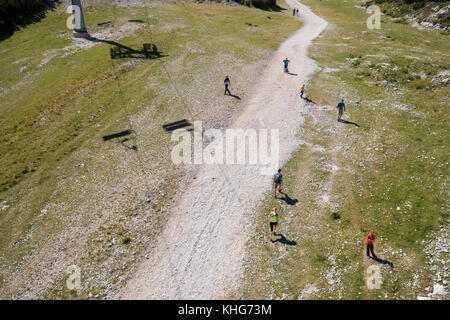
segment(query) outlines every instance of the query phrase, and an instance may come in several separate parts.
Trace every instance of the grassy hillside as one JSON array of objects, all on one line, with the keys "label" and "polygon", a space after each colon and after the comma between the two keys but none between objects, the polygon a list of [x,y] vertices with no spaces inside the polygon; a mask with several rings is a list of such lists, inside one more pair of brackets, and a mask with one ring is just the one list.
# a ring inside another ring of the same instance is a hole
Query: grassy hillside
[{"label": "grassy hillside", "polygon": [[394,22],[401,23],[413,22],[423,26],[436,28],[447,31],[450,29],[450,1],[444,0],[366,0],[366,6],[372,5],[374,4],[380,6],[383,13],[397,19]]},{"label": "grassy hillside", "polygon": [[[167,212],[185,170],[173,165],[170,158],[171,135],[163,130],[162,125],[185,119],[203,120],[209,126],[224,127],[237,112],[246,98],[246,90],[264,66],[264,61],[289,35],[300,27],[299,21],[279,11],[275,13],[244,7],[180,2],[152,1],[152,7],[113,7],[107,4],[85,7],[85,18],[89,33],[100,39],[113,40],[125,46],[141,50],[144,43],[155,43],[163,56],[158,59],[109,59],[110,44],[73,40],[66,26],[67,15],[62,5],[39,22],[24,28],[0,43],[0,186],[0,298],[100,298],[113,296],[166,219]],[[74,264],[81,268],[82,288],[79,293],[66,289],[67,267]],[[229,74],[233,82],[232,89],[242,100],[222,96],[223,76]],[[107,140],[102,138],[128,130],[131,134]]]},{"label": "grassy hillside", "polygon": [[[448,252],[449,248],[448,225],[449,221],[448,172],[449,83],[441,72],[450,70],[450,49],[448,35],[435,30],[420,30],[404,24],[399,24],[384,16],[380,30],[368,30],[366,24],[367,14],[359,7],[360,1],[307,0],[303,2],[331,23],[329,27],[317,40],[309,52],[323,69],[314,78],[306,90],[307,96],[314,102],[307,105],[308,122],[298,135],[305,143],[284,167],[285,181],[284,192],[289,196],[275,199],[269,193],[265,202],[257,211],[258,221],[255,235],[248,244],[250,252],[248,259],[245,285],[238,295],[247,298],[314,299],[384,299],[449,298]],[[274,205],[281,209],[280,232],[285,236],[273,244],[269,243],[267,214]],[[380,266],[383,284],[379,290],[371,290],[366,286],[367,270],[370,265]],[[365,258],[365,237],[372,228],[376,234],[375,251],[385,264]],[[360,126],[337,122],[335,105],[343,98],[348,106],[343,118]]]}]

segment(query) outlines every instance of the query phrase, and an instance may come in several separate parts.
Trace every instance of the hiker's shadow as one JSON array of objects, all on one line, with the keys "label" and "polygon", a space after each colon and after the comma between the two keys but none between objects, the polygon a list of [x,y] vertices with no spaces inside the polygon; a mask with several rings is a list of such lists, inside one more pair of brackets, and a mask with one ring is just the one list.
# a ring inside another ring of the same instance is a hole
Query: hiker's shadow
[{"label": "hiker's shadow", "polygon": [[286,72],[288,75],[297,76],[299,75],[294,73],[289,72]]},{"label": "hiker's shadow", "polygon": [[341,120],[337,120],[340,122],[345,124],[356,125],[354,126],[358,127],[360,126],[356,123],[340,119]]},{"label": "hiker's shadow", "polygon": [[228,94],[229,96],[234,98],[238,100],[242,100],[241,99],[239,96],[231,94]]},{"label": "hiker's shadow", "polygon": [[279,242],[286,245],[295,246],[297,244],[296,241],[293,241],[287,240],[283,234],[279,233],[280,234],[275,234],[275,236],[279,236],[280,238],[277,239],[273,242]]},{"label": "hiker's shadow", "polygon": [[276,198],[284,201],[289,205],[295,205],[298,201],[299,200],[290,198],[288,194],[284,192],[280,191],[281,195],[282,193],[284,197],[276,197]]},{"label": "hiker's shadow", "polygon": [[385,264],[391,267],[392,268],[394,268],[394,264],[387,260],[382,260],[384,259],[369,257],[372,259],[382,264]]},{"label": "hiker's shadow", "polygon": [[302,99],[309,103],[315,104],[315,102],[310,99],[306,97],[301,97]]}]

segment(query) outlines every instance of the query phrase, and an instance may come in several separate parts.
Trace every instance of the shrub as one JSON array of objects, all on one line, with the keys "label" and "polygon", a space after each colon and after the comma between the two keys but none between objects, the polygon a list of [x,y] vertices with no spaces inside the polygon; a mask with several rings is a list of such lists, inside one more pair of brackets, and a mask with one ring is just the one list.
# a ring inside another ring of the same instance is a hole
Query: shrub
[{"label": "shrub", "polygon": [[337,212],[333,212],[331,213],[331,217],[333,220],[337,220],[341,218],[340,214]]},{"label": "shrub", "polygon": [[130,243],[131,240],[130,237],[126,236],[124,237],[122,237],[122,244],[126,244]]},{"label": "shrub", "polygon": [[323,254],[319,253],[318,253],[314,255],[313,258],[314,261],[321,263],[325,262],[327,259]]},{"label": "shrub", "polygon": [[242,4],[249,6],[251,6],[262,9],[269,9],[274,8],[278,5],[276,5],[276,0],[240,0],[239,2]]},{"label": "shrub", "polygon": [[419,90],[424,89],[431,89],[432,85],[431,81],[428,79],[417,79],[413,81],[411,83],[415,89]]}]

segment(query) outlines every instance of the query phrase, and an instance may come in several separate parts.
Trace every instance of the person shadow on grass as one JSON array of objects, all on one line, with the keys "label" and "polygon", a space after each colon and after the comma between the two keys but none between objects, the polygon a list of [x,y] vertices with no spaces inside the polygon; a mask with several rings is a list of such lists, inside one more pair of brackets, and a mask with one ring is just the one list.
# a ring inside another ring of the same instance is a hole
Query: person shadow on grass
[{"label": "person shadow on grass", "polygon": [[272,242],[279,242],[286,245],[295,246],[297,244],[296,241],[287,240],[283,234],[279,233],[273,235],[281,237],[279,238]]},{"label": "person shadow on grass", "polygon": [[235,95],[234,95],[230,93],[228,96],[232,97],[238,100],[242,100],[241,99],[239,96]]},{"label": "person shadow on grass", "polygon": [[286,204],[291,205],[295,205],[298,201],[299,200],[290,198],[288,194],[280,190],[279,193],[283,194],[284,197],[277,197],[279,196],[275,197],[280,200],[282,200],[286,202]]},{"label": "person shadow on grass", "polygon": [[385,264],[391,267],[392,268],[394,268],[394,264],[386,260],[381,259],[377,257],[376,258],[372,257],[369,257],[372,259],[382,264]]},{"label": "person shadow on grass", "polygon": [[301,97],[301,99],[303,99],[305,101],[309,103],[315,104],[315,102],[309,98],[307,97]]},{"label": "person shadow on grass", "polygon": [[345,124],[355,125],[354,126],[358,127],[360,126],[356,123],[341,119],[340,119],[337,121]]}]

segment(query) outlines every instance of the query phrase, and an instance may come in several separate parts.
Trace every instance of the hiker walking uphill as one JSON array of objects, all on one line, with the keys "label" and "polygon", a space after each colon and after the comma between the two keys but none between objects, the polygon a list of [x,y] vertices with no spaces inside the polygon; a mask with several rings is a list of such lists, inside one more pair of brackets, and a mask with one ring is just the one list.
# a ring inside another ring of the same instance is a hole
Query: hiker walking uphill
[{"label": "hiker walking uphill", "polygon": [[303,98],[305,87],[304,83],[300,89],[300,97]]},{"label": "hiker walking uphill", "polygon": [[288,65],[290,61],[287,57],[284,61],[283,59],[284,67],[284,72],[288,73],[289,72],[288,67]]},{"label": "hiker walking uphill", "polygon": [[370,231],[366,238],[366,254],[368,259],[370,259],[371,258],[369,252],[369,250],[372,255],[372,258],[376,260],[377,260],[377,257],[374,252],[374,240],[375,242],[374,230],[370,230]]},{"label": "hiker walking uphill", "polygon": [[281,169],[278,169],[278,172],[274,174],[274,196],[276,199],[276,195],[277,189],[278,187],[278,191],[281,192],[282,180],[283,177],[281,173]]},{"label": "hiker walking uphill", "polygon": [[228,91],[229,96],[230,94],[231,96],[231,93],[229,89],[228,88],[229,84],[230,86],[230,80],[228,76],[226,76],[224,81],[225,89],[224,95],[226,95]]},{"label": "hiker walking uphill", "polygon": [[270,236],[270,241],[273,242],[273,235],[277,235],[278,227],[278,215],[277,208],[273,208],[273,209],[269,214],[269,218]]},{"label": "hiker walking uphill", "polygon": [[342,99],[340,103],[339,102],[336,108],[338,109],[338,116],[337,121],[341,121],[341,118],[345,109],[344,99]]}]

